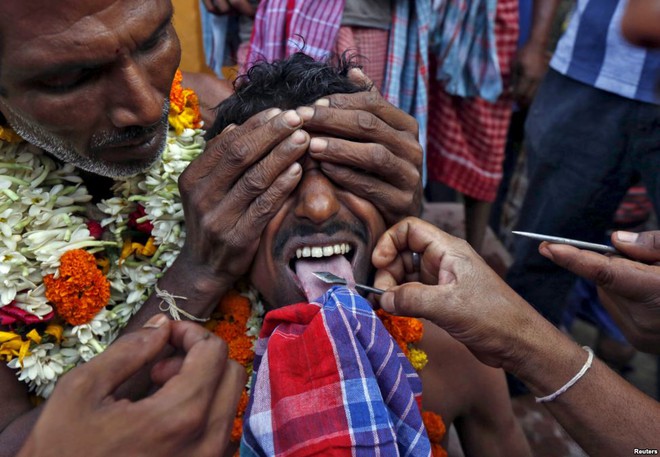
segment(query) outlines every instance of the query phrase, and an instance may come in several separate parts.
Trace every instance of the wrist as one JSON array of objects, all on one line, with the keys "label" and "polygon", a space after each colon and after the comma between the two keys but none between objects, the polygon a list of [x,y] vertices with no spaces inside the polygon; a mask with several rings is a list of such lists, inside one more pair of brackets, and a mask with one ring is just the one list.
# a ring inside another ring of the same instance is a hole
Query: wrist
[{"label": "wrist", "polygon": [[165,273],[159,281],[159,287],[173,294],[187,296],[189,304],[193,302],[201,304],[206,303],[211,307],[215,306],[218,302],[233,286],[237,278],[232,277],[226,274],[219,274],[210,267],[203,265],[194,265],[179,257]]},{"label": "wrist", "polygon": [[537,37],[531,36],[524,45],[523,48],[529,52],[529,51],[543,55],[547,52],[549,44],[549,40],[545,37]]},{"label": "wrist", "polygon": [[538,314],[539,322],[531,323],[523,333],[523,337],[516,343],[515,354],[508,366],[504,366],[505,370],[509,371],[528,386],[533,394],[537,397],[543,397],[555,392],[567,383],[584,365],[587,355],[584,349],[578,345]]}]

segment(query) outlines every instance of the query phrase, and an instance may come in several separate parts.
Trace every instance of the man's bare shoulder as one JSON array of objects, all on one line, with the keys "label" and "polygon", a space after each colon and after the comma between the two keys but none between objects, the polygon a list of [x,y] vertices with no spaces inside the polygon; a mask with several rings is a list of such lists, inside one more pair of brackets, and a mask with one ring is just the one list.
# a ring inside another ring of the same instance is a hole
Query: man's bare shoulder
[{"label": "man's bare shoulder", "polygon": [[458,342],[443,330],[428,321],[424,321],[424,336],[418,347],[426,352],[429,360],[427,365],[420,373],[424,387],[423,396],[425,407],[442,414],[444,420],[448,423],[472,410],[475,402],[487,396],[494,391],[500,391],[505,382],[503,372],[483,364],[462,344]]},{"label": "man's bare shoulder", "polygon": [[427,365],[420,373],[423,385],[423,407],[441,415],[447,428],[455,422],[464,449],[475,455],[481,455],[489,449],[503,455],[528,456],[530,451],[523,434],[514,416],[503,371],[483,364],[462,344],[458,342],[443,330],[428,321],[424,321],[424,336],[418,347],[426,352],[429,360]]}]

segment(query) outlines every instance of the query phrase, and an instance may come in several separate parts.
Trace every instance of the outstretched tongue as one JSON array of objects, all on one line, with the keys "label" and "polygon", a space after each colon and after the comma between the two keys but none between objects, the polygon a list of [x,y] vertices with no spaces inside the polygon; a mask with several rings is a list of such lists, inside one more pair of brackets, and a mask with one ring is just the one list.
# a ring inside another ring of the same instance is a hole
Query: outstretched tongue
[{"label": "outstretched tongue", "polygon": [[327,271],[346,279],[349,288],[354,288],[355,281],[352,269],[349,261],[342,255],[337,255],[330,257],[326,257],[319,259],[309,259],[309,258],[297,260],[295,264],[295,269],[308,301],[312,301],[322,296],[331,286],[327,284],[315,276],[312,272],[318,272]]}]

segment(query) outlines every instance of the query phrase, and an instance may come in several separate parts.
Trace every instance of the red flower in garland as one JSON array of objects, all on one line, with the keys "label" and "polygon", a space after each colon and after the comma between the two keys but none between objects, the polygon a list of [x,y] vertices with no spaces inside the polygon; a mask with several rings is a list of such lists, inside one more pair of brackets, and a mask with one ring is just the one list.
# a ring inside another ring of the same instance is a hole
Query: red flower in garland
[{"label": "red flower in garland", "polygon": [[138,204],[136,210],[129,214],[128,226],[136,230],[146,234],[151,235],[153,229],[153,225],[150,221],[146,220],[142,222],[138,222],[138,220],[146,216],[146,211],[144,207]]},{"label": "red flower in garland", "polygon": [[90,220],[89,219],[86,223],[88,229],[90,233],[90,234],[94,239],[99,240],[101,239],[103,233],[103,229],[101,225],[98,221]]},{"label": "red flower in garland", "polygon": [[19,324],[31,325],[43,322],[48,322],[55,314],[52,312],[41,318],[16,306],[12,303],[0,308],[0,325],[7,326],[18,323]]}]

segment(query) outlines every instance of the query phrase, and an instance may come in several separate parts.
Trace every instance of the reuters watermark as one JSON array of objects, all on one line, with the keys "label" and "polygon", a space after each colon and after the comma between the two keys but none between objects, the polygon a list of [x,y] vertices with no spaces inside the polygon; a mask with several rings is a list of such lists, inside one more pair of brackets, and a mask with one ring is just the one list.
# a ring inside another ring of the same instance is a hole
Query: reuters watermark
[{"label": "reuters watermark", "polygon": [[640,449],[636,448],[632,451],[634,455],[657,455],[659,454],[658,449]]}]

